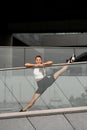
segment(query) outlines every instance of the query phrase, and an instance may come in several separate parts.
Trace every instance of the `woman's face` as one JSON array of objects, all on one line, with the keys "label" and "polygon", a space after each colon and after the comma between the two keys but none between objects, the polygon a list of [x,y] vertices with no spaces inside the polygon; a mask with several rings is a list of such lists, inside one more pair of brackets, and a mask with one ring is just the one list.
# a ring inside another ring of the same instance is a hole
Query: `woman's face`
[{"label": "woman's face", "polygon": [[42,58],[41,57],[37,57],[35,60],[36,64],[42,64]]}]

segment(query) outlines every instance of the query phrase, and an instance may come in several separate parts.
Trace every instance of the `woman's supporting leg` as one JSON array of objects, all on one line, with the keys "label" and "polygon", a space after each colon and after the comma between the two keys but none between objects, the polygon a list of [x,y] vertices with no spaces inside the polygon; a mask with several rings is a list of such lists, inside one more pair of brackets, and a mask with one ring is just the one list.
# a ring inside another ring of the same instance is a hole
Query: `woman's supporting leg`
[{"label": "woman's supporting leg", "polygon": [[36,93],[35,93],[31,100],[22,110],[23,111],[27,111],[31,106],[32,108],[32,106],[35,102],[40,96],[42,94]]}]

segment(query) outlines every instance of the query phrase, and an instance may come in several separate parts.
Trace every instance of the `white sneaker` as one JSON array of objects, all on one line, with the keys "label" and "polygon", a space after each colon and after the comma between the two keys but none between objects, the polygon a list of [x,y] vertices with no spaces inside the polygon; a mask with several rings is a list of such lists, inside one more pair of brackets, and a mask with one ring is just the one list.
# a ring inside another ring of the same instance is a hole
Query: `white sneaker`
[{"label": "white sneaker", "polygon": [[76,58],[75,54],[73,54],[71,59],[72,61],[73,62],[74,62]]}]

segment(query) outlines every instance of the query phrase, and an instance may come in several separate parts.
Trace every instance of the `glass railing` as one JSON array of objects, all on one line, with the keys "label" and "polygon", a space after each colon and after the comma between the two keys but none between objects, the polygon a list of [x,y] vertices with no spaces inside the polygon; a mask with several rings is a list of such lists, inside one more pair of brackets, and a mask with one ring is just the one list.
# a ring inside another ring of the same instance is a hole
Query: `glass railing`
[{"label": "glass railing", "polygon": [[[50,109],[74,107],[83,106],[87,106],[87,62],[83,63],[73,63],[69,65],[68,69],[64,72],[55,80],[51,86],[47,88],[45,92],[42,94],[41,95],[35,103],[29,110],[43,110]],[[22,108],[27,105],[38,88],[37,82],[35,80],[33,73],[33,69],[31,68],[27,69],[24,67],[20,67],[16,68],[8,68],[0,69],[0,113],[7,112],[13,112],[17,111],[17,112]],[[52,75],[59,70],[65,65],[63,64],[55,64],[55,65],[48,67],[45,68],[46,72],[46,76],[48,76]],[[43,86],[44,88],[44,84],[43,82]]]}]

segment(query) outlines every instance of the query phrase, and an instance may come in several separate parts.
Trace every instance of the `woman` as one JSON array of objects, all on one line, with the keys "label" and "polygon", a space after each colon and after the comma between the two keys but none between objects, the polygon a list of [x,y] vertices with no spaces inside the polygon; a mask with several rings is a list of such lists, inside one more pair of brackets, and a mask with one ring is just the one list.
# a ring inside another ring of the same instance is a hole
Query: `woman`
[{"label": "woman", "polygon": [[[27,111],[35,102],[47,88],[50,87],[59,76],[60,75],[65,71],[67,70],[68,66],[68,65],[63,66],[60,70],[57,71],[53,74],[49,76],[46,76],[44,67],[49,66],[50,66],[54,63],[52,61],[48,61],[44,63],[43,64],[42,57],[38,55],[38,56],[35,57],[35,64],[27,63],[26,62],[25,67],[30,68],[31,67],[35,67],[33,70],[34,75],[38,86],[38,88],[32,98],[30,102],[21,110],[19,111],[22,112]],[[69,61],[66,63],[70,63],[70,59]]]}]

